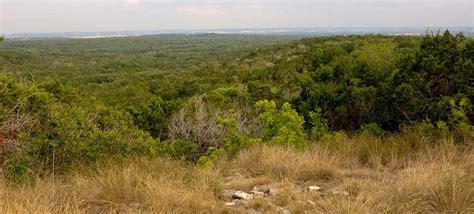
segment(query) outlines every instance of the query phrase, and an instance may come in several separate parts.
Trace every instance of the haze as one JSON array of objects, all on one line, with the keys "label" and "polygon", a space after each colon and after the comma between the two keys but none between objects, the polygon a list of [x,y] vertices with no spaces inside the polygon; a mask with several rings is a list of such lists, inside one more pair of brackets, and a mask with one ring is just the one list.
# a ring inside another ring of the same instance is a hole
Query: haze
[{"label": "haze", "polygon": [[164,30],[185,29],[217,29],[240,28],[277,28],[300,27],[407,27],[452,26],[473,26],[473,1],[465,0],[438,1],[378,0],[331,0],[318,1],[296,0],[248,0],[244,1],[214,0],[180,0],[174,1],[162,0],[26,0],[0,0],[0,33],[43,32],[114,31]]}]

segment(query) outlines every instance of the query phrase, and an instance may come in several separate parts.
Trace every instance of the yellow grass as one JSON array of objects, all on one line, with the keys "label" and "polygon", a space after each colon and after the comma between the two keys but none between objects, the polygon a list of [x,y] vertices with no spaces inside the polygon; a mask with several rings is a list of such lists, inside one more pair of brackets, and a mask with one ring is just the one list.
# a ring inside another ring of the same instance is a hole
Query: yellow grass
[{"label": "yellow grass", "polygon": [[[164,159],[137,159],[126,162],[112,162],[102,163],[95,167],[55,178],[40,178],[35,185],[21,186],[0,182],[0,213],[137,213],[241,213],[255,211],[270,213],[282,213],[288,211],[295,213],[394,213],[474,213],[474,156],[472,144],[455,145],[450,138],[436,140],[436,144],[423,146],[413,149],[403,149],[398,144],[407,139],[393,137],[383,140],[370,137],[358,137],[328,142],[320,142],[310,150],[302,152],[280,147],[257,146],[242,152],[233,160],[220,160],[213,169],[205,169],[181,162]],[[226,190],[239,190],[249,192],[255,186],[264,186],[276,189],[278,193],[274,195],[254,198],[229,207],[224,203],[232,201],[223,195]],[[332,195],[329,190],[335,187],[347,191],[350,195]],[[324,189],[320,191],[308,191],[304,189],[311,185],[318,185]]]}]

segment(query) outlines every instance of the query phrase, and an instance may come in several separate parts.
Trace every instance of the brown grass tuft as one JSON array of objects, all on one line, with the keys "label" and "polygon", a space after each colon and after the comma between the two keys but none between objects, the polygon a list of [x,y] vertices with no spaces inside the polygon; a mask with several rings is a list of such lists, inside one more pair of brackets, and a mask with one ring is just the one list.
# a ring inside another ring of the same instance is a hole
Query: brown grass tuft
[{"label": "brown grass tuft", "polygon": [[235,166],[241,169],[241,172],[249,176],[259,176],[264,175],[278,179],[289,179],[302,182],[325,180],[330,180],[338,176],[339,174],[338,170],[341,165],[340,160],[335,156],[324,150],[313,150],[305,152],[300,152],[287,148],[262,146],[264,147],[256,147],[240,154],[235,162]]}]

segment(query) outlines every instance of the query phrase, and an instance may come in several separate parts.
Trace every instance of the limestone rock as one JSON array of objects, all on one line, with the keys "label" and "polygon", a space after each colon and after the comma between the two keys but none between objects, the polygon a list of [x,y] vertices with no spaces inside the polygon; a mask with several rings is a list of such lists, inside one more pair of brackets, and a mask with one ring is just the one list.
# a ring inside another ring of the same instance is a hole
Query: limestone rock
[{"label": "limestone rock", "polygon": [[233,199],[246,200],[250,199],[254,196],[253,195],[246,193],[242,191],[237,191],[233,193],[232,197]]},{"label": "limestone rock", "polygon": [[264,192],[252,190],[253,191],[250,191],[251,194],[255,196],[263,196],[266,194]]},{"label": "limestone rock", "polygon": [[322,190],[322,188],[318,186],[310,186],[306,188],[307,190],[312,191],[317,191]]},{"label": "limestone rock", "polygon": [[[262,192],[266,195],[273,196],[277,194],[278,194],[278,190],[276,188],[265,186],[254,186],[252,191]],[[259,194],[258,192],[257,194]]]},{"label": "limestone rock", "polygon": [[224,204],[227,206],[234,206],[237,204],[234,202],[228,202]]}]

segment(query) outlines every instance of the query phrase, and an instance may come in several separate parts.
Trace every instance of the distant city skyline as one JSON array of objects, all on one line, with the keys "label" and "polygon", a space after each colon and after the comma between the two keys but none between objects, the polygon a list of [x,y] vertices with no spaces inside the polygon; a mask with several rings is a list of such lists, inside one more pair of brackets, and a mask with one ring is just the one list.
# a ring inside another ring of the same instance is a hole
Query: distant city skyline
[{"label": "distant city skyline", "polygon": [[264,28],[327,27],[391,27],[474,26],[474,4],[472,0],[417,0],[413,1],[405,0],[310,0],[247,0],[243,1],[221,0],[179,0],[175,1],[165,0],[16,0],[0,0],[0,33],[51,32],[125,31],[170,30],[209,29]]}]

